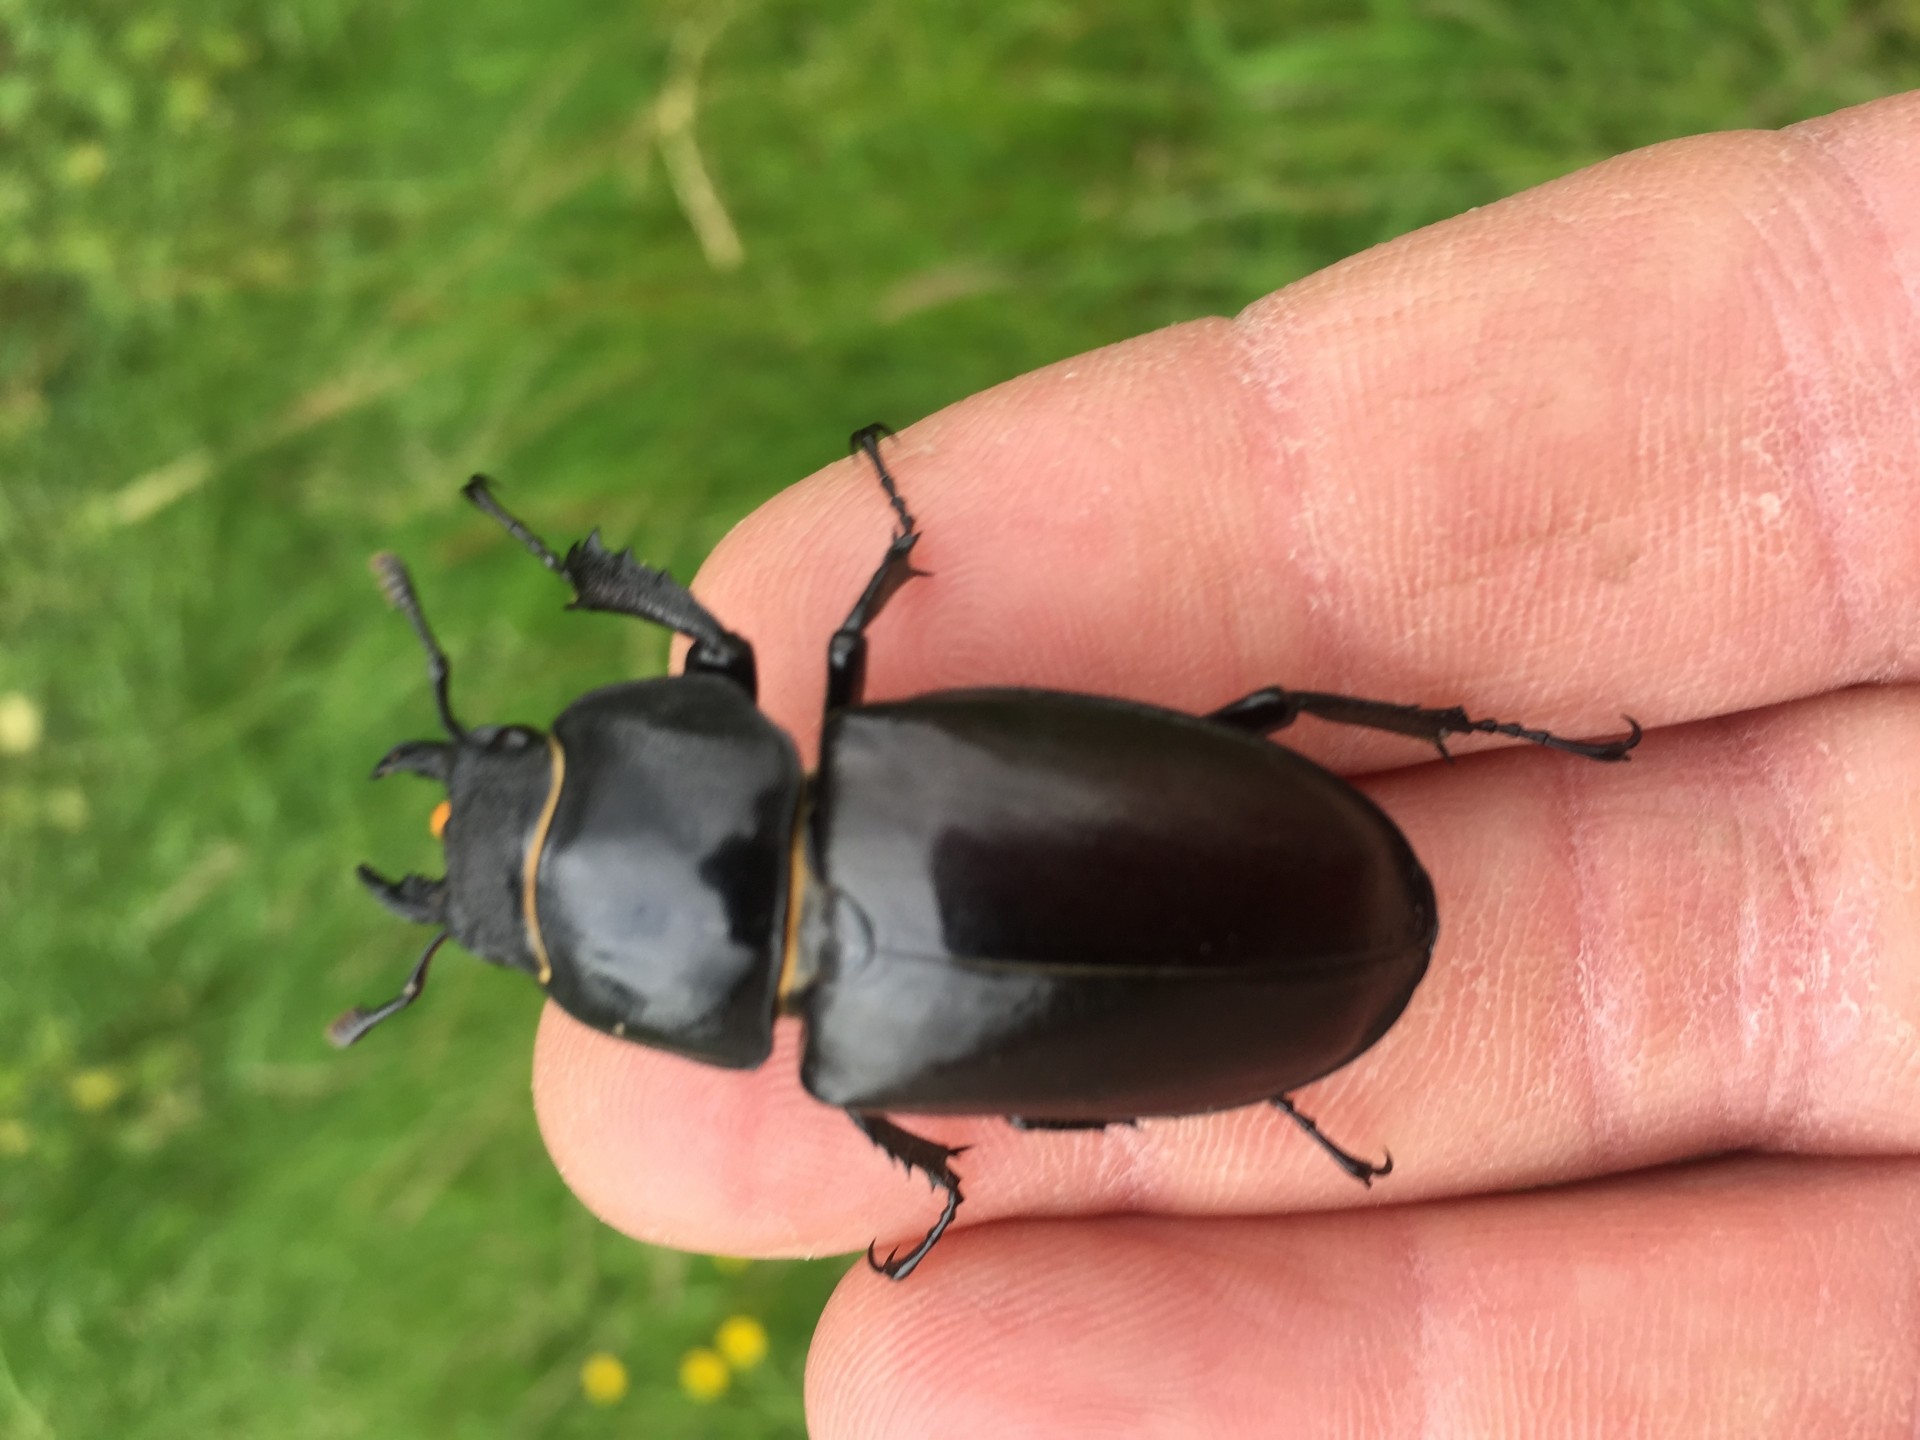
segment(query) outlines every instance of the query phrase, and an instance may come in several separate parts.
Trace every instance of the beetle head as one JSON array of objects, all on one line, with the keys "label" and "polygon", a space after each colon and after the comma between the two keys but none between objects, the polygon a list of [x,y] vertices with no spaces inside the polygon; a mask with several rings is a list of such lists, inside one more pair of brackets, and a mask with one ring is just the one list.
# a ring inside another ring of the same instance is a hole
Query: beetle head
[{"label": "beetle head", "polygon": [[453,716],[447,695],[449,665],[428,627],[403,565],[390,554],[375,556],[374,567],[391,602],[407,616],[427,653],[430,677],[447,740],[414,740],[395,746],[374,768],[373,779],[406,772],[441,782],[449,798],[443,825],[435,812],[447,856],[447,874],[439,879],[413,874],[392,881],[363,864],[357,874],[376,899],[406,920],[440,927],[399,996],[374,1010],[350,1009],[331,1025],[328,1036],[336,1045],[350,1045],[377,1024],[411,1003],[423,986],[431,956],[448,937],[492,963],[537,974],[538,963],[530,947],[522,911],[526,852],[554,782],[551,750],[542,732],[516,724],[465,728]]}]

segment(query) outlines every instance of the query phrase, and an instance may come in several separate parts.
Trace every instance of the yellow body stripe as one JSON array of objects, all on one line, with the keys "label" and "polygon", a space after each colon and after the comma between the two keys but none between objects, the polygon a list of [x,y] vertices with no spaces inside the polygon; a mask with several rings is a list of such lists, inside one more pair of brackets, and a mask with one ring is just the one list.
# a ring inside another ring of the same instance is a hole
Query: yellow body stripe
[{"label": "yellow body stripe", "polygon": [[807,815],[804,805],[795,820],[790,851],[790,874],[782,961],[777,989],[776,1009],[781,1013],[789,1013],[789,1000],[800,982],[799,932],[802,909],[810,879],[806,856]]},{"label": "yellow body stripe", "polygon": [[565,769],[564,754],[557,740],[551,734],[547,738],[552,758],[551,783],[542,811],[529,842],[523,865],[523,915],[529,942],[539,965],[538,981],[543,987],[551,983],[552,967],[537,917],[536,886],[539,863],[560,796]]}]

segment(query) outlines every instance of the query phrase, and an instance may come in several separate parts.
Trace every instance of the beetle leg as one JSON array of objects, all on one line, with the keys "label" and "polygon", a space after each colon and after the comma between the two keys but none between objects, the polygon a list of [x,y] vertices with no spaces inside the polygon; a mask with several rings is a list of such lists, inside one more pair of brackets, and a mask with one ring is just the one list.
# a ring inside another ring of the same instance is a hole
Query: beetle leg
[{"label": "beetle leg", "polygon": [[737,683],[752,697],[757,685],[755,660],[750,642],[722,626],[689,591],[665,572],[636,561],[631,550],[608,551],[595,531],[560,558],[535,534],[494,499],[485,476],[474,476],[462,493],[478,508],[497,521],[549,570],[566,580],[576,595],[570,608],[621,614],[659,624],[694,641],[685,663],[688,673],[716,673]]},{"label": "beetle leg", "polygon": [[1575,740],[1508,722],[1469,718],[1463,707],[1427,708],[1322,692],[1292,691],[1269,686],[1208,714],[1205,718],[1263,734],[1282,729],[1306,713],[1334,723],[1379,729],[1434,743],[1443,759],[1451,759],[1445,744],[1446,735],[1468,733],[1495,733],[1600,761],[1622,761],[1640,741],[1643,729],[1630,717],[1624,717],[1630,732],[1607,740]]},{"label": "beetle leg", "polygon": [[361,864],[355,873],[363,885],[390,911],[413,923],[447,925],[447,883],[445,879],[434,879],[416,874],[409,874],[396,881],[383,876],[366,864]]},{"label": "beetle leg", "polygon": [[1274,1097],[1271,1103],[1286,1114],[1348,1174],[1370,1188],[1372,1179],[1390,1174],[1394,1166],[1390,1153],[1384,1153],[1383,1161],[1378,1165],[1374,1165],[1351,1154],[1328,1139],[1311,1118],[1298,1111],[1288,1096]]},{"label": "beetle leg", "polygon": [[410,773],[420,775],[446,784],[450,777],[454,748],[445,742],[427,741],[408,741],[396,746],[383,757],[372,771],[371,778],[380,779],[395,773]]},{"label": "beetle leg", "polygon": [[877,1258],[874,1245],[868,1247],[867,1257],[870,1268],[892,1280],[904,1279],[923,1260],[950,1225],[962,1200],[959,1179],[947,1162],[964,1151],[967,1147],[946,1147],[913,1134],[877,1115],[849,1110],[849,1117],[872,1142],[910,1171],[917,1170],[926,1176],[933,1187],[947,1190],[944,1211],[923,1239],[903,1256],[892,1250],[884,1262]]},{"label": "beetle leg", "polygon": [[826,708],[830,711],[860,704],[864,687],[866,650],[865,628],[878,615],[887,601],[907,580],[921,573],[910,563],[910,553],[920,537],[917,526],[879,452],[879,440],[895,433],[885,425],[874,424],[854,433],[849,440],[852,451],[867,455],[902,526],[857,602],[829,642]]}]

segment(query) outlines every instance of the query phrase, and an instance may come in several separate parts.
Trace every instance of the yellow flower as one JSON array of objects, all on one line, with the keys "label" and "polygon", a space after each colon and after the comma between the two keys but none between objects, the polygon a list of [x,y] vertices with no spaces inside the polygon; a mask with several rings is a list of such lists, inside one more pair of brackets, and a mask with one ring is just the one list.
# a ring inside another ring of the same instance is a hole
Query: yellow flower
[{"label": "yellow flower", "polygon": [[730,1385],[731,1374],[726,1360],[712,1349],[701,1347],[688,1351],[682,1358],[679,1370],[679,1379],[682,1390],[690,1398],[698,1402],[711,1402],[723,1394]]},{"label": "yellow flower", "polygon": [[610,1406],[624,1398],[629,1388],[629,1375],[626,1367],[618,1358],[608,1352],[596,1352],[585,1361],[580,1370],[580,1382],[582,1390],[588,1400],[595,1405]]},{"label": "yellow flower", "polygon": [[123,1079],[113,1070],[102,1067],[79,1071],[71,1076],[67,1085],[70,1101],[79,1109],[89,1113],[102,1111],[113,1105],[124,1094],[125,1085]]},{"label": "yellow flower", "polygon": [[744,1315],[734,1315],[723,1322],[716,1333],[715,1347],[734,1369],[745,1370],[753,1368],[764,1360],[768,1351],[768,1335],[763,1325],[755,1318]]},{"label": "yellow flower", "polygon": [[744,1272],[752,1262],[744,1257],[725,1255],[714,1255],[709,1257],[715,1270],[722,1275],[733,1276]]},{"label": "yellow flower", "polygon": [[30,752],[40,744],[43,733],[43,717],[39,706],[23,692],[0,693],[0,753],[20,755]]}]

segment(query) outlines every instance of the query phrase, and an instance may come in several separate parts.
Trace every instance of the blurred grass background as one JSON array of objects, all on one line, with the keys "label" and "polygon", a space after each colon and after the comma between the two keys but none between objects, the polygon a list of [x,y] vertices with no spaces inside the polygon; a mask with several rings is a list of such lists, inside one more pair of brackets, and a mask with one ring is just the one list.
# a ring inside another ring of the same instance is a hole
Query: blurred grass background
[{"label": "blurred grass background", "polygon": [[[437,869],[420,806],[363,782],[388,744],[432,728],[417,650],[366,577],[366,554],[393,545],[415,562],[472,715],[542,721],[584,686],[662,665],[665,642],[632,626],[569,622],[547,578],[456,500],[457,483],[484,467],[555,537],[596,523],[684,577],[731,522],[876,416],[900,424],[1023,369],[1188,316],[1226,312],[1341,255],[1624,149],[1693,131],[1779,124],[1920,84],[1920,20],[1912,4],[1801,0],[1006,1],[993,5],[305,0],[155,4],[0,0],[0,1214],[0,1437],[796,1436],[809,1327],[845,1263],[732,1265],[638,1248],[589,1220],[544,1163],[526,1092],[535,996],[476,965],[443,963],[429,1003],[350,1057],[326,1050],[320,1027],[345,1005],[391,992],[417,941],[356,892],[352,861]],[[766,1325],[771,1353],[726,1366],[681,1363],[739,1315]],[[625,1365],[626,1398],[596,1409],[580,1378],[595,1351]]]}]

